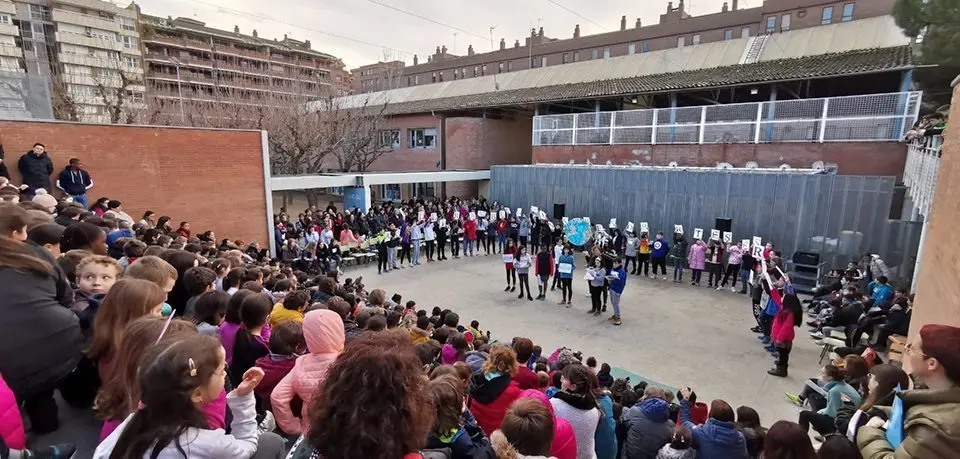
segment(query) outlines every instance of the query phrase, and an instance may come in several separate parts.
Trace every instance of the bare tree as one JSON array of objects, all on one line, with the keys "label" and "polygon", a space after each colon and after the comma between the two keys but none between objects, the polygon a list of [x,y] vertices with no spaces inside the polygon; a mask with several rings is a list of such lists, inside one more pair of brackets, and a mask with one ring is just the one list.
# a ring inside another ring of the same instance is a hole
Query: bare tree
[{"label": "bare tree", "polygon": [[56,71],[51,74],[51,99],[53,114],[56,119],[71,121],[79,121],[79,106],[74,94],[71,94],[61,72]]},{"label": "bare tree", "polygon": [[110,124],[133,124],[141,120],[144,114],[144,106],[142,96],[138,99],[134,95],[138,93],[132,90],[131,87],[143,85],[144,81],[142,75],[125,71],[122,67],[119,60],[114,60],[110,69],[100,69],[98,73],[94,73],[94,91],[107,112]]}]

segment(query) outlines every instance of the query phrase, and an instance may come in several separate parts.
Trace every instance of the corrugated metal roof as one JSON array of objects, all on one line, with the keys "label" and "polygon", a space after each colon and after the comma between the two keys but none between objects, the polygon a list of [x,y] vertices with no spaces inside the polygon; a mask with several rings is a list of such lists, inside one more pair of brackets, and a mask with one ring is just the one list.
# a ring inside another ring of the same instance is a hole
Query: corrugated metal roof
[{"label": "corrugated metal roof", "polygon": [[[792,65],[823,67],[807,73],[814,75],[842,74],[842,62],[826,61],[809,58],[857,50],[866,51],[852,54],[868,60],[870,69],[891,68],[910,60],[908,49],[877,54],[869,51],[880,48],[894,50],[910,43],[890,17],[886,16],[773,34],[768,38],[757,64],[737,66],[750,43],[751,39],[737,39],[605,59],[583,61],[574,63],[348,96],[335,99],[344,108],[357,108],[389,104],[388,112],[407,113],[402,107],[420,110],[451,109],[448,100],[479,101],[512,100],[516,102],[544,100],[547,94],[568,93],[570,88],[592,88],[574,91],[584,95],[598,96],[647,92],[694,87],[715,87],[719,77],[708,70],[726,68],[722,73],[730,77],[730,84],[802,78],[804,73],[786,71],[777,76],[777,66],[762,65],[766,62],[783,61]],[[675,74],[692,74],[704,81],[686,79],[676,80]],[[853,65],[848,73],[863,73]],[[534,91],[542,94],[528,94]]]}]

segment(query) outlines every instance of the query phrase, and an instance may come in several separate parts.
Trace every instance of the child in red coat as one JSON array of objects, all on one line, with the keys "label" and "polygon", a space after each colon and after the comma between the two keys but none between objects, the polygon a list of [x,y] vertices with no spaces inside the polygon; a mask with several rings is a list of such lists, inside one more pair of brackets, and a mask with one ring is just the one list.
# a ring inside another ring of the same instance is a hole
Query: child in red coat
[{"label": "child in red coat", "polygon": [[256,360],[256,366],[264,370],[264,377],[254,391],[256,396],[265,409],[269,409],[271,393],[275,387],[294,367],[297,357],[306,350],[306,346],[301,323],[292,319],[278,323],[272,330],[269,345],[271,353]]},{"label": "child in red coat", "polygon": [[[785,288],[786,295],[782,298],[782,306],[775,316],[771,330],[771,342],[776,348],[778,355],[776,367],[768,371],[771,376],[786,377],[789,360],[789,356],[795,336],[794,328],[802,324],[803,313],[800,301],[794,292],[792,285],[788,284]],[[779,296],[779,292],[775,289],[771,289],[771,296]]]}]

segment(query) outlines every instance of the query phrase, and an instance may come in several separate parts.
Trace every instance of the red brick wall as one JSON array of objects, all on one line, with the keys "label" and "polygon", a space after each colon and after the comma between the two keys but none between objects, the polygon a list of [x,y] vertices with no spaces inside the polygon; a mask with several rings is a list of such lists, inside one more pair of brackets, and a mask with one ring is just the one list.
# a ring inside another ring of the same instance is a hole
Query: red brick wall
[{"label": "red brick wall", "polygon": [[73,123],[0,121],[0,132],[13,182],[21,183],[15,162],[37,141],[46,146],[55,168],[53,182],[71,157],[79,157],[95,182],[88,195],[91,202],[102,196],[120,200],[126,212],[138,220],[148,208],[160,215],[169,215],[174,222],[189,221],[194,233],[213,229],[219,238],[238,238],[245,241],[258,240],[262,246],[267,243],[267,228],[260,131],[228,131],[99,125]]},{"label": "red brick wall", "polygon": [[[468,117],[448,118],[446,122],[447,154],[447,169],[486,169],[493,165],[514,164],[529,164],[531,160],[531,143],[532,119],[489,119]],[[447,184],[447,195],[471,197],[478,195],[478,182],[451,182]]]},{"label": "red brick wall", "polygon": [[700,166],[711,167],[723,161],[742,168],[748,161],[756,162],[762,167],[776,167],[784,163],[796,168],[809,168],[817,161],[839,164],[839,174],[850,175],[873,175],[902,176],[906,159],[906,145],[894,143],[783,143],[779,144],[732,144],[686,145],[542,146],[533,147],[533,163],[566,163],[572,161],[582,164],[589,160],[595,164],[604,164],[609,161],[616,165],[629,164],[634,161],[647,165],[667,165],[675,160],[680,166]]}]

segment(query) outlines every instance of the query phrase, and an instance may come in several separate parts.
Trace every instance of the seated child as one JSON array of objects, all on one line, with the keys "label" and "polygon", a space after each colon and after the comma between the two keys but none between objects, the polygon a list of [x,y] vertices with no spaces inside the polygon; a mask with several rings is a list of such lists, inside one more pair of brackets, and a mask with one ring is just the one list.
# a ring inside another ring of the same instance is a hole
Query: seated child
[{"label": "seated child", "polygon": [[185,309],[185,315],[189,318],[195,319],[195,304],[198,298],[201,294],[215,290],[216,273],[211,269],[204,267],[196,266],[186,270],[184,274],[183,283],[186,290],[187,298]]},{"label": "seated child", "polygon": [[278,324],[272,328],[269,344],[270,350],[269,354],[260,358],[256,362],[256,366],[264,370],[264,377],[260,384],[255,391],[258,401],[262,403],[265,409],[270,409],[270,396],[277,384],[292,370],[299,355],[306,351],[306,347],[301,322],[288,320]]},{"label": "seated child", "polygon": [[271,301],[267,293],[256,293],[244,299],[240,307],[240,315],[242,327],[237,331],[233,346],[233,360],[229,367],[229,374],[231,383],[236,386],[242,382],[244,373],[255,365],[256,360],[269,354],[269,328],[267,322],[271,307]]},{"label": "seated child", "polygon": [[75,297],[70,309],[79,315],[82,330],[90,330],[102,299],[122,274],[123,270],[119,263],[111,257],[99,255],[92,255],[80,261],[76,268],[76,284]]},{"label": "seated child", "polygon": [[464,386],[459,378],[450,374],[445,374],[431,380],[428,387],[434,401],[436,412],[436,417],[432,428],[428,435],[426,447],[430,449],[450,448],[453,457],[458,458],[490,457],[494,455],[489,441],[464,403]]},{"label": "seated child", "polygon": [[143,242],[135,239],[131,239],[126,242],[123,247],[123,257],[120,258],[119,263],[125,269],[139,258],[143,256],[148,246]]},{"label": "seated child", "polygon": [[45,223],[32,228],[28,232],[28,240],[42,247],[54,257],[60,257],[60,240],[65,228],[57,223]]},{"label": "seated child", "polygon": [[223,322],[225,317],[228,303],[232,297],[228,294],[224,292],[215,290],[206,292],[200,295],[194,304],[194,317],[197,324],[197,328],[200,334],[217,337],[219,327]]},{"label": "seated child", "polygon": [[[274,305],[270,318],[270,324],[274,326],[282,322],[290,320],[301,322],[303,321],[303,311],[306,307],[307,303],[310,299],[310,295],[307,291],[299,290],[285,295],[281,302]],[[288,281],[280,281],[283,283],[288,283]]]}]

